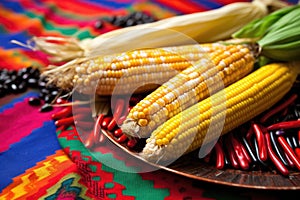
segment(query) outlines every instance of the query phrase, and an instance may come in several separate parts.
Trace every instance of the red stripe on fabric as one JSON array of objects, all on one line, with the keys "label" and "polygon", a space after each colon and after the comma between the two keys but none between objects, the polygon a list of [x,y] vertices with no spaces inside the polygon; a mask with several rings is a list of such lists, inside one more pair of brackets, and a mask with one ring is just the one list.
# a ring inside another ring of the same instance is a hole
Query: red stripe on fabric
[{"label": "red stripe on fabric", "polygon": [[193,187],[192,181],[181,176],[175,175],[171,173],[164,171],[159,170],[149,173],[142,173],[140,174],[143,179],[153,181],[154,185],[154,188],[168,188],[170,195],[163,200],[185,199],[187,196],[191,199],[200,200],[212,200],[212,198],[207,198],[203,196],[204,189],[198,188],[197,189],[194,185]]},{"label": "red stripe on fabric", "polygon": [[[46,59],[45,54],[41,53],[42,52],[29,51],[26,53],[20,49],[8,50],[0,48],[0,55],[1,59],[0,60],[0,64],[1,68],[12,69],[18,69],[30,66],[31,65],[44,66],[49,63]],[[30,57],[29,58],[24,55],[24,53],[28,55]]]},{"label": "red stripe on fabric", "polygon": [[15,32],[26,31],[32,35],[39,36],[45,35],[58,36],[62,36],[59,32],[55,30],[51,31],[44,30],[44,27],[41,21],[37,18],[32,19],[27,17],[27,16],[22,15],[11,12],[2,7],[0,7],[0,22],[5,29],[9,32],[13,33]]},{"label": "red stripe on fabric", "polygon": [[10,145],[19,141],[24,137],[30,134],[33,130],[38,128],[42,126],[45,121],[51,120],[51,115],[59,110],[61,108],[54,108],[53,111],[43,113],[39,111],[38,107],[30,106],[28,103],[28,99],[26,99],[20,103],[16,103],[13,108],[5,110],[0,116],[0,123],[1,121],[0,128],[1,132],[0,133],[0,138],[2,138],[0,145],[0,152],[8,150]]},{"label": "red stripe on fabric", "polygon": [[79,18],[73,19],[75,18],[69,18],[58,15],[57,12],[53,12],[50,8],[40,6],[31,2],[25,1],[21,2],[21,3],[24,8],[29,11],[40,15],[45,17],[44,18],[48,20],[46,21],[51,21],[56,24],[59,25],[70,25],[78,27],[83,27],[88,26],[91,24],[91,20],[80,20]]},{"label": "red stripe on fabric", "polygon": [[113,11],[111,9],[107,8],[104,7],[98,4],[89,4],[88,2],[84,2],[76,0],[71,1],[53,0],[47,0],[43,1],[46,3],[50,3],[61,9],[65,10],[65,12],[70,13],[70,12],[75,14],[78,15],[98,16],[101,14],[109,14]]},{"label": "red stripe on fabric", "polygon": [[219,3],[224,5],[233,3],[238,2],[251,2],[251,0],[240,0],[236,1],[230,0],[213,0],[217,3]]},{"label": "red stripe on fabric", "polygon": [[182,12],[183,14],[187,14],[192,13],[205,11],[207,10],[206,8],[194,3],[190,1],[178,0],[173,1],[167,0],[155,0],[158,2],[163,5],[164,5],[169,8],[174,9],[174,10]]}]

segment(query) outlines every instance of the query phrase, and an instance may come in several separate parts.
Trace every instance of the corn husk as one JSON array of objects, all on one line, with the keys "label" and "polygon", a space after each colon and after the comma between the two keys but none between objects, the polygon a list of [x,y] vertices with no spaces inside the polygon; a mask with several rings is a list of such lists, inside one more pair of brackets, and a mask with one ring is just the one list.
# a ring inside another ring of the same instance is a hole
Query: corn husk
[{"label": "corn husk", "polygon": [[244,38],[251,39],[256,42],[261,50],[260,55],[272,60],[281,61],[285,61],[300,60],[300,5],[293,5],[279,10],[268,15],[260,19],[254,21],[250,23],[245,26],[240,30],[233,34],[233,38]]},{"label": "corn husk", "polygon": [[42,51],[52,56],[51,59],[54,62],[68,61],[80,57],[85,57],[125,52],[134,49],[163,47],[179,45],[185,45],[197,42],[199,43],[212,42],[220,40],[224,40],[230,38],[233,33],[251,21],[262,17],[268,14],[270,7],[276,9],[288,5],[282,1],[274,0],[255,0],[252,2],[237,2],[226,5],[220,8],[208,11],[172,17],[151,23],[134,26],[111,31],[93,38],[87,38],[80,41],[74,37],[32,37],[26,44],[16,41],[11,41],[35,50]]}]

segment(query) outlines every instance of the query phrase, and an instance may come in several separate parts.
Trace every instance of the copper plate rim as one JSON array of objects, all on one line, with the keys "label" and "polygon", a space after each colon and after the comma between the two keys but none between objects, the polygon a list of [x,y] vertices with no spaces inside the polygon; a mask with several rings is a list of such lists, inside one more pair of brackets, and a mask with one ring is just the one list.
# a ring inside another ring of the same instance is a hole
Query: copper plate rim
[{"label": "copper plate rim", "polygon": [[[243,179],[252,179],[254,175],[251,171],[244,171],[232,169],[217,170],[214,166],[209,166],[203,162],[196,162],[199,164],[205,166],[211,171],[204,174],[210,174],[212,178],[208,178],[204,176],[196,175],[188,173],[183,170],[179,170],[175,168],[173,164],[166,166],[161,165],[150,162],[141,157],[136,153],[131,151],[125,146],[120,144],[114,139],[109,131],[102,130],[102,133],[115,145],[130,155],[151,166],[161,169],[189,178],[209,183],[241,188],[249,189],[272,190],[300,190],[300,172],[291,171],[289,176],[285,177],[280,174],[276,174],[271,172],[257,172],[257,176],[266,178],[266,182],[270,181],[276,184],[276,180],[280,180],[279,181],[284,184],[279,185],[251,184],[245,184],[236,182],[220,180],[216,178],[223,174],[228,173],[234,175],[241,175]],[[180,157],[175,163],[181,163],[181,158]],[[284,185],[285,183],[291,186]],[[186,154],[185,157],[189,157]],[[192,164],[191,162],[188,164]],[[198,168],[202,166],[198,166]],[[275,178],[274,180],[271,178]]]}]

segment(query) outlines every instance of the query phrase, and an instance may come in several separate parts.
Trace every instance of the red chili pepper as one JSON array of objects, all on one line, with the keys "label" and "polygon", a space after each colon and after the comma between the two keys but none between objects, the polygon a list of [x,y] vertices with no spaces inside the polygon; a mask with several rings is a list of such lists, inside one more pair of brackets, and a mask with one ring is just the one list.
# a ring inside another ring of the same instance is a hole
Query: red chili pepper
[{"label": "red chili pepper", "polygon": [[122,129],[118,128],[120,129],[117,129],[113,132],[114,136],[118,138],[123,135]]},{"label": "red chili pepper", "polygon": [[104,118],[104,116],[105,115],[101,114],[99,115],[98,116],[96,122],[94,124],[93,131],[94,139],[95,141],[99,141],[100,135],[102,135],[101,130],[101,124]]},{"label": "red chili pepper", "polygon": [[133,148],[136,146],[137,142],[138,141],[134,138],[132,138],[127,141],[127,146],[132,149]]},{"label": "red chili pepper", "polygon": [[126,141],[128,139],[126,135],[124,134],[118,138],[117,141],[118,143],[122,143]]},{"label": "red chili pepper", "polygon": [[55,120],[67,117],[71,115],[72,113],[72,106],[68,106],[55,113],[51,115],[51,117],[54,121]]},{"label": "red chili pepper", "polygon": [[228,148],[226,148],[228,152],[228,156],[232,167],[236,169],[238,169],[240,167],[238,162],[237,159],[236,155],[231,144],[230,144],[229,140],[226,140],[226,147]]},{"label": "red chili pepper", "polygon": [[63,125],[68,126],[74,123],[74,117],[72,116],[70,117],[69,117],[61,119],[55,121],[55,125],[58,126],[62,126]]},{"label": "red chili pepper", "polygon": [[261,123],[265,123],[270,117],[277,113],[286,108],[296,100],[298,96],[295,94],[294,94],[290,97],[284,102],[276,107],[272,109],[263,116],[260,120]]},{"label": "red chili pepper", "polygon": [[278,129],[285,129],[300,128],[300,120],[295,120],[291,121],[281,122],[268,126],[267,129],[269,131],[270,131]]},{"label": "red chili pepper", "polygon": [[242,169],[247,170],[249,167],[249,162],[242,149],[241,145],[238,140],[234,138],[232,134],[230,134],[229,137],[231,139],[231,143],[239,164]]},{"label": "red chili pepper", "polygon": [[296,148],[295,148],[294,152],[295,150],[295,153],[300,160],[300,148],[298,147]]},{"label": "red chili pepper", "polygon": [[123,124],[123,123],[127,117],[128,116],[124,115],[122,116],[121,116],[117,122],[117,123],[119,126]]},{"label": "red chili pepper", "polygon": [[216,168],[219,169],[223,169],[225,165],[225,156],[220,143],[219,140],[215,145],[214,147],[216,155]]},{"label": "red chili pepper", "polygon": [[122,98],[118,99],[117,98],[116,102],[114,106],[113,113],[113,118],[116,120],[114,121],[118,121],[123,112],[125,102],[124,99],[120,99]]},{"label": "red chili pepper", "polygon": [[293,150],[289,145],[283,136],[279,136],[278,139],[279,142],[282,147],[283,148],[285,152],[295,165],[297,168],[298,169],[300,170],[300,157],[299,159]]},{"label": "red chili pepper", "polygon": [[267,146],[268,153],[270,158],[274,164],[277,169],[284,175],[287,176],[289,173],[289,171],[281,161],[276,155],[272,148],[270,135],[269,133],[265,133],[265,137]]},{"label": "red chili pepper", "polygon": [[284,154],[288,163],[288,165],[292,168],[296,167],[295,166],[295,165],[286,152],[284,152]]},{"label": "red chili pepper", "polygon": [[[250,127],[246,134],[246,138],[248,142],[251,141],[251,138],[254,132],[252,127]],[[253,123],[252,122],[252,124],[253,124]]]},{"label": "red chili pepper", "polygon": [[300,129],[298,132],[298,145],[300,145]]},{"label": "red chili pepper", "polygon": [[101,126],[103,129],[107,129],[108,124],[109,124],[112,119],[112,117],[108,116],[104,117],[104,119],[102,121]]},{"label": "red chili pepper", "polygon": [[209,163],[211,158],[211,152],[209,152],[203,159],[204,162]]},{"label": "red chili pepper", "polygon": [[253,123],[252,126],[254,132],[256,136],[258,147],[259,152],[259,156],[262,161],[266,161],[267,159],[267,150],[264,134],[262,130],[258,124]]},{"label": "red chili pepper", "polygon": [[111,131],[116,127],[117,123],[115,119],[113,118],[109,123],[107,126],[107,128],[110,132]]}]

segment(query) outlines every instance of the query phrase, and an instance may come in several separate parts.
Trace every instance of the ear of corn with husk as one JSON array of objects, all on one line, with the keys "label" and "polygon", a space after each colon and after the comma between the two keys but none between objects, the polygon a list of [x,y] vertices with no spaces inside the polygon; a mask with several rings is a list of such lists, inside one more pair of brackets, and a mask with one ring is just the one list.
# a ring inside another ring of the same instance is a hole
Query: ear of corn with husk
[{"label": "ear of corn with husk", "polygon": [[219,49],[209,55],[209,57],[201,59],[193,65],[184,70],[177,75],[166,82],[153,92],[147,96],[135,106],[131,110],[121,127],[124,133],[131,136],[144,137],[148,137],[152,130],[170,118],[194,104],[206,98],[216,92],[233,83],[249,73],[253,70],[255,59],[250,46],[246,45],[229,45],[225,48]]},{"label": "ear of corn with husk", "polygon": [[57,67],[53,67],[41,74],[47,77],[48,81],[65,90],[71,90],[74,88],[81,93],[88,94],[96,94],[102,96],[116,94],[127,94],[147,92],[151,91],[177,74],[181,71],[189,67],[202,58],[207,58],[213,52],[228,48],[223,43],[208,43],[202,44],[187,45],[161,48],[135,50],[122,53],[104,56],[100,56],[89,58],[83,58],[71,61],[64,65]]},{"label": "ear of corn with husk", "polygon": [[[180,45],[185,45],[197,42],[202,43],[213,42],[230,38],[233,33],[251,21],[262,17],[268,14],[268,7],[279,8],[288,5],[282,1],[260,0],[255,0],[252,2],[239,2],[228,4],[220,8],[203,12],[195,13],[172,17],[160,20],[156,22],[129,27],[116,30],[100,35],[94,38],[87,38],[80,41],[75,38],[51,37],[34,37],[27,42],[26,46],[34,50],[40,50],[52,56],[52,61],[68,61],[80,57],[84,57],[113,54],[143,48],[153,48]],[[12,42],[24,45],[17,41]]]},{"label": "ear of corn with husk", "polygon": [[197,149],[202,145],[218,139],[220,135],[224,134],[244,123],[261,113],[272,106],[278,101],[289,91],[297,77],[296,68],[299,68],[299,62],[296,66],[289,63],[274,63],[262,67],[240,80],[227,87],[221,91],[185,110],[173,117],[152,132],[151,137],[147,139],[146,145],[140,155],[147,160],[157,163],[172,162],[184,154]]}]

